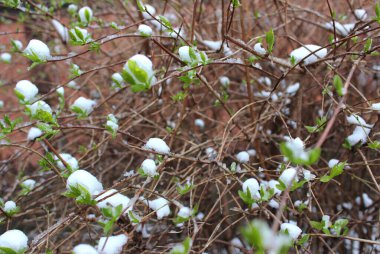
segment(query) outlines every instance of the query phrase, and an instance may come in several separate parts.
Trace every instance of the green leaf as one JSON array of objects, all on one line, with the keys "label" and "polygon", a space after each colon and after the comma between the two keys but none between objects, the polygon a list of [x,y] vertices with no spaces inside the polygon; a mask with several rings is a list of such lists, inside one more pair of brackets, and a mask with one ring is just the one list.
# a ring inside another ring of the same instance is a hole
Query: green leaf
[{"label": "green leaf", "polygon": [[347,234],[348,230],[348,228],[346,227],[349,221],[346,219],[339,219],[335,221],[335,222],[332,226],[337,236],[341,236],[342,231],[343,229],[343,235]]},{"label": "green leaf", "polygon": [[380,22],[380,7],[379,3],[376,3],[375,8],[376,18],[378,22],[379,24]]},{"label": "green leaf", "polygon": [[314,221],[310,221],[310,223],[311,227],[317,230],[322,230],[323,226],[324,225],[320,222]]},{"label": "green leaf", "polygon": [[173,28],[173,27],[169,20],[165,17],[161,15],[159,16],[158,17],[158,18],[162,25],[163,24],[167,29],[167,30],[171,32],[174,31]]},{"label": "green leaf", "polygon": [[25,252],[25,250],[21,252],[17,252],[14,250],[10,248],[6,247],[0,247],[0,254],[20,254]]},{"label": "green leaf", "polygon": [[372,38],[368,38],[365,43],[364,48],[364,52],[367,53],[371,50],[372,46]]},{"label": "green leaf", "polygon": [[240,1],[238,0],[232,0],[232,4],[233,8],[237,8],[237,7],[241,6]]},{"label": "green leaf", "polygon": [[343,84],[342,80],[339,75],[335,75],[333,79],[333,84],[339,96],[343,96],[344,94],[343,88]]},{"label": "green leaf", "polygon": [[272,27],[269,32],[266,32],[266,42],[268,46],[268,52],[271,53],[272,53],[275,41],[275,37]]},{"label": "green leaf", "polygon": [[374,141],[369,143],[368,146],[369,148],[374,149],[379,149],[380,147],[380,142],[376,140]]},{"label": "green leaf", "polygon": [[136,61],[132,60],[128,60],[128,65],[129,69],[137,79],[139,81],[143,83],[147,83],[148,79],[148,75],[145,70],[141,68],[137,65]]}]

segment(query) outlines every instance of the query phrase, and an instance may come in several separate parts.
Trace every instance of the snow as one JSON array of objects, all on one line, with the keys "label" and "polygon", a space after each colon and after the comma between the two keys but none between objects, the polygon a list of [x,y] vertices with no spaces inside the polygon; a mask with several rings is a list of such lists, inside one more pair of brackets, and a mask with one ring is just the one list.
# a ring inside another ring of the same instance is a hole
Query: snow
[{"label": "snow", "polygon": [[366,208],[370,207],[373,203],[373,200],[369,197],[367,193],[363,193],[362,196],[363,203]]},{"label": "snow", "polygon": [[97,250],[95,248],[88,244],[80,244],[76,246],[75,246],[73,250],[72,249],[72,254],[98,254]]},{"label": "snow", "polygon": [[206,148],[205,152],[209,159],[212,160],[216,158],[217,154],[216,150],[214,148],[210,147]]},{"label": "snow", "polygon": [[280,176],[279,179],[280,180],[288,187],[292,185],[293,181],[294,181],[298,182],[297,175],[297,170],[295,168],[291,167],[286,169],[285,169]]},{"label": "snow", "polygon": [[237,160],[241,163],[248,163],[249,161],[249,153],[246,151],[243,151],[239,152],[236,156]]},{"label": "snow", "polygon": [[64,87],[60,87],[56,89],[57,94],[61,95],[59,96],[64,96]]},{"label": "snow", "polygon": [[18,40],[12,40],[17,50],[21,50],[23,46],[22,42]]},{"label": "snow", "polygon": [[0,55],[0,59],[6,63],[10,63],[11,61],[12,55],[8,53],[3,53]]},{"label": "snow", "polygon": [[43,133],[40,129],[35,127],[31,127],[28,132],[27,139],[27,140],[32,141],[39,137],[43,135]]},{"label": "snow", "polygon": [[225,87],[227,87],[230,83],[230,79],[226,76],[220,76],[219,79],[220,84]]},{"label": "snow", "polygon": [[[232,248],[231,249],[231,254],[239,254],[243,253],[241,252],[241,248],[243,248],[244,250],[244,245],[240,239],[236,237],[234,237],[230,242]],[[238,248],[239,246],[240,248]]]},{"label": "snow", "polygon": [[192,210],[188,207],[184,207],[180,208],[180,209],[177,215],[180,217],[185,218],[189,218],[191,216],[192,212]]},{"label": "snow", "polygon": [[41,41],[36,39],[32,39],[24,50],[24,54],[29,55],[36,55],[40,61],[45,61],[51,58],[50,51],[48,47],[45,43]]},{"label": "snow", "polygon": [[80,87],[78,87],[76,82],[73,80],[74,81],[70,81],[67,85],[67,87],[74,89],[78,89]]},{"label": "snow", "polygon": [[22,251],[27,249],[28,247],[28,237],[21,231],[16,229],[12,229],[7,231],[1,235],[0,236],[0,247],[1,247],[9,248],[16,252],[22,252]]},{"label": "snow", "polygon": [[24,186],[30,190],[34,189],[35,185],[36,185],[36,181],[32,179],[28,179],[22,182],[23,187]]},{"label": "snow", "polygon": [[30,101],[35,98],[35,97],[38,93],[39,90],[38,89],[36,85],[27,80],[22,80],[18,82],[17,83],[15,89],[16,91],[24,96],[24,100],[26,101]]},{"label": "snow", "polygon": [[[101,200],[103,201],[98,202],[97,205],[100,208],[104,208],[110,205],[113,207],[115,207],[119,205],[122,205],[123,209],[123,211],[127,208],[130,201],[130,199],[126,196],[120,193],[118,193],[118,191],[114,189],[110,189],[105,192],[96,198],[97,201]],[[129,213],[127,212],[133,208],[131,207],[130,207],[123,213]]]},{"label": "snow", "polygon": [[[190,47],[188,46],[183,46],[179,48],[178,53],[179,51],[179,56],[182,61],[186,63],[193,63],[193,61],[202,62],[202,60],[200,52],[196,49],[194,49],[195,54],[196,58],[195,60],[192,59],[190,55]],[[204,53],[203,53],[206,59],[207,61],[207,55]]]},{"label": "snow", "polygon": [[151,16],[150,15],[154,16],[156,14],[156,10],[152,5],[146,4],[144,5],[145,7],[146,12],[142,12],[143,17],[146,19],[151,19]]},{"label": "snow", "polygon": [[295,83],[292,85],[288,86],[285,92],[288,94],[292,95],[296,95],[294,94],[299,90],[300,86],[300,83],[298,82],[296,83]]},{"label": "snow", "polygon": [[367,13],[365,9],[355,9],[354,12],[355,16],[360,20],[363,21],[367,19]]},{"label": "snow", "polygon": [[74,4],[70,4],[67,9],[68,9],[68,11],[73,13],[77,11],[78,10],[78,6]]},{"label": "snow", "polygon": [[[87,6],[83,7],[79,10],[78,15],[79,13],[79,19],[81,23],[82,21],[82,23],[87,25],[91,20],[93,15],[92,9]],[[89,21],[86,17],[86,12],[87,10],[90,15],[89,16]]]},{"label": "snow", "polygon": [[306,170],[304,169],[302,170],[304,177],[304,179],[308,181],[314,180],[316,177],[316,175],[312,174],[310,170]]},{"label": "snow", "polygon": [[0,100],[0,108],[3,108],[4,106],[4,101],[2,100]]},{"label": "snow", "polygon": [[359,115],[351,114],[350,116],[346,117],[346,119],[349,124],[363,126],[368,128],[372,128],[374,126],[370,124],[367,124],[365,120],[361,117]]},{"label": "snow", "polygon": [[136,83],[139,83],[138,79],[136,78],[134,74],[130,69],[128,63],[130,61],[134,61],[140,69],[144,70],[146,73],[150,82],[149,84],[152,86],[156,81],[156,79],[154,75],[153,64],[151,60],[147,57],[145,55],[137,54],[130,58],[124,66],[123,68],[127,73],[131,75]]},{"label": "snow", "polygon": [[47,112],[51,114],[52,114],[52,110],[50,106],[44,101],[38,101],[30,105],[25,106],[30,110],[31,115],[34,116],[39,112],[37,111],[42,111]]},{"label": "snow", "polygon": [[119,127],[120,126],[116,123],[112,121],[108,120],[107,119],[106,126],[110,127],[113,131],[117,131]]},{"label": "snow", "polygon": [[254,46],[254,51],[260,55],[265,55],[267,52],[265,48],[263,48],[262,43],[256,43]]},{"label": "snow", "polygon": [[268,202],[268,204],[269,206],[275,209],[277,209],[281,206],[280,205],[276,200],[272,199]]},{"label": "snow", "polygon": [[272,86],[272,82],[270,78],[266,77],[260,77],[259,79],[258,77],[258,82],[267,86]]},{"label": "snow", "polygon": [[279,182],[276,180],[271,180],[268,182],[268,186],[272,189],[274,189],[274,190],[275,195],[279,195],[283,192],[276,187],[278,184],[279,186]]},{"label": "snow", "polygon": [[222,41],[218,41],[204,40],[203,43],[206,47],[210,48],[210,49],[215,51],[220,49],[222,44]]},{"label": "snow", "polygon": [[121,234],[116,236],[102,237],[100,238],[97,250],[99,254],[118,254],[122,253],[123,247],[127,242],[128,238],[125,234]]},{"label": "snow", "polygon": [[205,123],[204,120],[200,119],[195,119],[194,124],[201,129],[203,129],[205,127]]},{"label": "snow", "polygon": [[380,111],[380,103],[374,103],[373,105],[372,103],[371,109],[373,110]]},{"label": "snow", "polygon": [[[354,23],[348,24],[344,24],[344,25],[340,23],[335,21],[335,29],[337,33],[338,34],[345,37],[346,36],[354,29],[355,25]],[[326,23],[325,24],[325,28],[331,31],[335,31],[334,30],[333,22],[331,21]]]},{"label": "snow", "polygon": [[66,188],[69,190],[71,186],[75,187],[79,184],[86,188],[92,196],[96,195],[103,191],[103,187],[101,183],[97,180],[97,178],[87,171],[85,170],[77,170],[70,175],[67,180]]},{"label": "snow", "polygon": [[[61,158],[70,166],[73,171],[77,170],[79,169],[79,165],[77,159],[70,154],[66,153],[60,153]],[[57,167],[62,170],[65,170],[66,168],[61,160],[56,156],[54,156],[54,159],[57,163]]]},{"label": "snow", "polygon": [[250,193],[252,198],[259,198],[260,196],[259,192],[260,188],[259,184],[257,180],[253,178],[248,178],[243,184],[243,188],[242,186],[243,192],[247,193],[247,189],[249,189]]},{"label": "snow", "polygon": [[165,141],[159,138],[150,138],[147,142],[144,147],[146,149],[155,151],[159,153],[165,154],[169,154],[170,153],[170,149],[168,145],[165,142]]},{"label": "snow", "polygon": [[8,213],[17,208],[17,206],[15,202],[13,201],[8,201],[6,202],[5,203],[3,209],[4,211]]},{"label": "snow", "polygon": [[[86,43],[90,42],[92,39],[91,40],[91,35],[89,33],[86,29],[83,29],[77,26],[74,28],[70,29],[71,34],[74,36],[75,41],[83,41]],[[83,37],[83,40],[77,35],[76,31],[78,31],[82,36],[80,37]]]},{"label": "snow", "polygon": [[161,197],[157,199],[151,201],[143,200],[149,207],[149,208],[154,210],[156,211],[157,219],[160,220],[164,217],[166,217],[170,215],[171,211],[170,212],[169,202],[165,199]]},{"label": "snow", "polygon": [[251,156],[253,157],[256,156],[256,150],[254,149],[251,149],[247,150],[247,153]]},{"label": "snow", "polygon": [[145,159],[142,164],[141,167],[145,174],[151,177],[153,177],[158,174],[156,170],[157,170],[157,167],[155,161],[151,159]]},{"label": "snow", "polygon": [[146,36],[150,36],[154,33],[153,32],[152,28],[147,25],[143,24],[140,24],[138,28],[138,33],[141,35]]},{"label": "snow", "polygon": [[58,34],[59,34],[62,40],[62,41],[67,42],[69,37],[68,30],[66,27],[61,24],[58,20],[52,19],[52,21],[51,21]]},{"label": "snow", "polygon": [[[306,66],[307,65],[311,64],[317,61],[318,59],[323,58],[327,55],[327,49],[325,48],[321,49],[321,47],[316,45],[308,44],[294,50],[290,53],[290,56],[295,58],[297,64],[298,63],[304,58],[303,62]],[[318,52],[316,52],[309,56],[312,52],[317,51],[318,49]],[[305,58],[306,56],[309,57]]]},{"label": "snow", "polygon": [[111,77],[112,79],[113,80],[114,80],[121,84],[123,81],[123,79],[120,73],[114,73],[114,75],[113,73]]},{"label": "snow", "polygon": [[302,231],[298,226],[291,223],[282,223],[281,226],[281,230],[283,231],[287,230],[290,236],[293,240],[296,240],[302,232]]},{"label": "snow", "polygon": [[339,160],[335,159],[330,159],[328,163],[328,167],[331,168],[332,168],[339,163]]},{"label": "snow", "polygon": [[347,137],[346,139],[350,146],[353,146],[359,143],[360,141],[363,145],[364,144],[367,142],[368,135],[370,134],[371,130],[372,129],[360,126],[356,126],[352,134]]},{"label": "snow", "polygon": [[76,107],[80,108],[80,109],[88,114],[92,112],[93,110],[93,108],[96,104],[97,103],[93,100],[82,97],[77,98],[71,106],[72,107]]},{"label": "snow", "polygon": [[298,137],[294,139],[289,139],[286,143],[287,148],[291,150],[294,156],[296,156],[299,158],[306,160],[309,158],[308,154],[305,150],[305,146],[303,141]]}]

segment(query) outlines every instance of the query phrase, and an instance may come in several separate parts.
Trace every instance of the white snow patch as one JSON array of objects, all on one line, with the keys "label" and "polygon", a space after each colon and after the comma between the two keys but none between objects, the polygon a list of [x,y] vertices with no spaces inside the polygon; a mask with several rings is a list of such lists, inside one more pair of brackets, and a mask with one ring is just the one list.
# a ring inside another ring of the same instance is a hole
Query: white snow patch
[{"label": "white snow patch", "polygon": [[200,128],[201,129],[203,129],[205,127],[205,123],[203,119],[195,119],[194,123],[195,125],[196,126]]},{"label": "white snow patch", "polygon": [[159,138],[150,138],[147,142],[144,147],[146,149],[151,150],[164,154],[168,154],[170,153],[170,149],[168,145],[165,142],[165,141]]},{"label": "white snow patch", "polygon": [[265,48],[263,48],[262,43],[256,43],[254,46],[254,51],[260,55],[265,55],[267,52]]},{"label": "white snow patch", "polygon": [[24,96],[24,100],[26,101],[30,101],[35,98],[39,91],[36,85],[27,80],[22,80],[18,82],[17,83],[15,89],[17,92]]},{"label": "white snow patch", "polygon": [[[115,207],[119,205],[122,205],[124,211],[127,208],[130,201],[130,199],[126,196],[120,193],[118,193],[118,191],[114,189],[110,189],[105,192],[96,198],[97,201],[101,200],[103,201],[98,202],[97,205],[100,208],[104,208],[108,206],[109,205],[113,207]],[[127,212],[133,208],[131,207],[130,207],[123,213],[129,213]]]},{"label": "white snow patch", "polygon": [[249,158],[250,156],[248,152],[246,151],[243,151],[239,152],[236,156],[237,160],[241,163],[247,163],[249,162]]},{"label": "white snow patch", "polygon": [[259,184],[257,180],[253,178],[248,178],[243,184],[243,188],[242,186],[243,192],[247,193],[248,188],[250,192],[252,198],[260,198],[260,196],[259,192],[260,188]]},{"label": "white snow patch", "polygon": [[88,244],[80,244],[76,246],[75,246],[72,251],[73,254],[98,254],[97,250],[95,248]]},{"label": "white snow patch", "polygon": [[62,40],[62,41],[67,42],[69,37],[68,33],[68,29],[57,20],[53,19],[51,20],[53,21],[51,21],[58,34],[59,34]]},{"label": "white snow patch", "polygon": [[145,159],[142,164],[141,167],[145,174],[151,177],[153,177],[157,175],[158,174],[156,170],[157,170],[157,167],[155,161],[151,159]]},{"label": "white snow patch", "polygon": [[169,202],[165,199],[161,197],[154,200],[149,201],[144,199],[143,198],[143,202],[147,204],[149,208],[156,211],[157,219],[160,220],[164,217],[166,217],[170,215],[171,211],[169,206]]},{"label": "white snow patch", "polygon": [[15,229],[11,230],[9,230],[4,233],[0,236],[0,247],[10,248],[11,249],[16,252],[22,252],[22,251],[27,249],[28,247],[28,238],[25,234],[25,233],[19,230]]},{"label": "white snow patch", "polygon": [[125,234],[121,234],[116,236],[102,237],[100,238],[97,250],[99,254],[118,254],[122,253],[123,247],[127,242],[128,238]]},{"label": "white snow patch", "polygon": [[[77,159],[70,154],[66,153],[60,153],[61,158],[70,166],[73,171],[77,170],[79,169],[79,165]],[[65,170],[66,168],[61,160],[56,156],[54,156],[54,160],[57,161],[57,167],[62,170]]]},{"label": "white snow patch", "polygon": [[93,108],[96,104],[97,103],[93,100],[82,97],[78,97],[71,106],[72,107],[76,107],[80,108],[80,109],[88,114],[92,112],[93,110]]},{"label": "white snow patch", "polygon": [[143,24],[140,24],[138,28],[138,32],[140,35],[147,36],[151,36],[153,33],[153,31],[151,27],[147,25]]},{"label": "white snow patch", "polygon": [[24,50],[24,54],[29,55],[36,55],[41,61],[45,61],[51,58],[50,50],[49,49],[47,45],[43,42],[39,40],[33,39],[32,39]]},{"label": "white snow patch", "polygon": [[[315,62],[319,59],[324,58],[327,54],[327,49],[316,45],[308,44],[294,50],[290,53],[290,56],[295,58],[296,62],[297,63],[298,63],[303,59],[304,64],[307,65],[311,64]],[[311,53],[315,51],[318,51],[312,54]]]},{"label": "white snow patch", "polygon": [[3,209],[4,211],[8,213],[17,208],[17,206],[15,202],[10,200],[10,201],[5,202]]},{"label": "white snow patch", "polygon": [[93,196],[99,194],[102,190],[103,192],[103,187],[101,183],[97,180],[97,178],[87,171],[85,170],[77,170],[70,175],[67,180],[66,188],[69,190],[71,186],[75,187],[79,184],[88,190],[91,195]]},{"label": "white snow patch", "polygon": [[281,230],[283,231],[287,230],[290,236],[293,240],[296,240],[302,232],[302,231],[297,225],[290,223],[282,223],[281,226]]},{"label": "white snow patch", "polygon": [[35,127],[31,127],[28,132],[27,139],[27,140],[32,141],[39,137],[43,135],[43,133],[40,129]]},{"label": "white snow patch", "polygon": [[295,168],[291,167],[286,169],[282,172],[282,173],[279,178],[287,187],[291,186],[293,182],[294,181],[298,182],[297,174],[297,170]]},{"label": "white snow patch", "polygon": [[[82,21],[82,23],[87,25],[91,20],[93,15],[92,9],[90,7],[86,6],[84,7],[83,7],[79,10],[78,15],[79,13],[79,19],[81,23]],[[86,16],[86,15],[86,11],[89,15],[88,19]]]},{"label": "white snow patch", "polygon": [[355,9],[354,12],[355,15],[359,20],[364,21],[367,19],[367,13],[365,9]]}]

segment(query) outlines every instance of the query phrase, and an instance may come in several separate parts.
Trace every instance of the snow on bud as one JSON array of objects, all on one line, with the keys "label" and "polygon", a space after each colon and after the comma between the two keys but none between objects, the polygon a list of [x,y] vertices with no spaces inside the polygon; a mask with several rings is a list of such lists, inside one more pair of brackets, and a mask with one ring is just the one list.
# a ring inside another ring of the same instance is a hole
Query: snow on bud
[{"label": "snow on bud", "polygon": [[[305,65],[307,65],[311,64],[315,62],[319,59],[324,58],[327,54],[327,49],[316,45],[308,44],[294,50],[290,53],[290,56],[295,59],[295,63],[299,63],[302,59]],[[315,51],[318,51],[312,54],[311,53]]]},{"label": "snow on bud", "polygon": [[195,119],[194,124],[200,128],[201,129],[203,129],[205,127],[205,123],[203,119]]},{"label": "snow on bud", "polygon": [[58,87],[60,88],[56,89],[57,94],[61,96],[64,96],[64,87]]},{"label": "snow on bud", "polygon": [[11,64],[12,55],[8,53],[3,53],[0,55],[0,59],[4,62],[9,64],[10,62]]},{"label": "snow on bud", "polygon": [[142,171],[143,169],[144,174],[148,176],[153,177],[157,175],[158,175],[157,170],[156,172],[157,168],[155,161],[151,159],[145,159],[142,164],[141,167]]},{"label": "snow on bud", "polygon": [[169,154],[170,153],[170,149],[168,145],[165,142],[165,141],[159,138],[150,138],[147,142],[144,147],[146,149],[155,151],[159,153],[165,154]]},{"label": "snow on bud", "polygon": [[189,218],[192,214],[192,210],[188,207],[181,207],[177,215],[178,216],[182,218]]},{"label": "snow on bud", "polygon": [[154,16],[156,14],[156,10],[152,5],[146,4],[144,6],[146,11],[141,13],[145,19],[149,19],[153,18],[150,16]]},{"label": "snow on bud", "polygon": [[83,45],[92,41],[91,36],[91,34],[85,29],[80,28],[80,27],[77,26],[69,30],[70,38],[71,40],[74,45]]},{"label": "snow on bud", "polygon": [[23,253],[28,247],[28,238],[25,234],[25,233],[19,230],[15,229],[11,230],[9,230],[0,235],[0,248],[8,248],[15,252],[16,253]]},{"label": "snow on bud", "polygon": [[141,54],[137,54],[130,58],[124,66],[123,70],[121,75],[123,76],[124,80],[131,84],[133,92],[143,91],[148,89],[155,84],[156,80],[154,75],[153,64],[151,60],[147,57]]},{"label": "snow on bud", "polygon": [[72,111],[79,114],[83,114],[87,115],[91,113],[93,110],[93,108],[96,104],[97,103],[93,100],[82,97],[77,98],[71,106],[72,107],[70,107]]},{"label": "snow on bud", "polygon": [[204,39],[203,44],[212,50],[214,50],[215,51],[220,49],[222,44],[222,41],[215,41],[205,40]]},{"label": "snow on bud", "polygon": [[27,114],[29,114],[31,118],[46,122],[52,122],[54,121],[52,113],[53,113],[51,107],[44,101],[38,101],[30,105],[26,105],[26,110]]},{"label": "snow on bud", "polygon": [[70,4],[67,9],[70,14],[75,14],[73,13],[77,12],[78,8],[78,6],[74,4]]},{"label": "snow on bud", "polygon": [[219,81],[222,86],[225,87],[229,86],[230,82],[230,79],[226,76],[221,76],[220,78],[219,76]]},{"label": "snow on bud", "polygon": [[335,159],[330,159],[328,163],[328,167],[331,168],[332,168],[339,163],[339,160]]},{"label": "snow on bud", "polygon": [[79,244],[74,247],[72,251],[73,254],[98,254],[98,252],[95,248],[88,244]]},{"label": "snow on bud", "polygon": [[355,23],[345,24],[344,25],[340,23],[335,21],[333,25],[333,23],[331,20],[330,22],[326,22],[324,26],[327,29],[331,31],[334,31],[334,24],[335,26],[335,31],[340,35],[345,37],[354,29],[355,25]]},{"label": "snow on bud", "polygon": [[281,227],[281,231],[287,231],[292,239],[295,240],[297,239],[302,232],[302,231],[297,225],[290,223],[282,223],[280,229]]},{"label": "snow on bud", "polygon": [[18,98],[23,101],[28,102],[32,101],[36,96],[37,95],[39,90],[38,89],[34,84],[27,80],[22,80],[17,83],[15,88],[14,90]]},{"label": "snow on bud", "polygon": [[32,141],[39,137],[43,135],[43,133],[40,129],[35,127],[31,127],[28,132],[27,139],[27,140]]},{"label": "snow on bud", "polygon": [[[79,165],[77,159],[70,154],[66,153],[59,153],[60,157],[70,166],[70,171],[74,171],[79,169]],[[57,165],[58,168],[62,170],[66,170],[66,166],[64,164],[57,156],[54,156],[54,160],[56,161]]]},{"label": "snow on bud", "polygon": [[19,40],[11,40],[11,43],[13,47],[13,50],[17,52],[21,51],[21,50],[23,46],[22,42]]},{"label": "snow on bud", "polygon": [[126,211],[125,209],[127,208],[130,201],[130,199],[126,196],[120,193],[118,193],[118,191],[114,189],[110,189],[105,192],[96,198],[97,202],[98,200],[97,206],[100,208],[105,208],[109,206],[116,207],[119,205],[122,205],[123,212],[125,210],[124,215],[125,214],[127,214],[132,208],[133,207],[129,207]]},{"label": "snow on bud", "polygon": [[356,17],[357,18],[362,21],[365,21],[367,18],[367,13],[365,9],[356,9],[355,8],[354,13]]},{"label": "snow on bud", "polygon": [[116,236],[111,236],[101,237],[98,244],[98,248],[97,249],[99,254],[121,254],[123,250],[123,246],[127,243],[128,239],[128,238],[125,234],[121,234]]},{"label": "snow on bud", "polygon": [[68,191],[72,188],[70,187],[76,187],[80,185],[86,189],[92,196],[94,196],[98,194],[102,191],[103,191],[103,187],[101,183],[97,180],[97,178],[87,171],[85,170],[78,170],[74,172],[68,177],[66,187]]},{"label": "snow on bud", "polygon": [[24,50],[23,52],[25,56],[34,62],[44,62],[51,58],[50,50],[49,49],[47,45],[43,42],[39,40],[33,39],[32,39]]},{"label": "snow on bud", "polygon": [[10,213],[16,210],[17,208],[17,206],[15,202],[10,200],[10,201],[5,202],[3,209],[6,213]]},{"label": "snow on bud", "polygon": [[153,32],[152,28],[147,25],[143,24],[140,24],[138,28],[138,34],[140,34],[140,35],[148,37],[152,35],[153,33]]},{"label": "snow on bud", "polygon": [[156,213],[158,221],[159,220],[160,220],[164,217],[166,217],[170,215],[171,211],[170,212],[169,202],[165,199],[161,197],[159,198],[151,201],[143,200],[145,199],[141,200],[148,205],[150,209],[154,210]]},{"label": "snow on bud", "polygon": [[257,180],[253,178],[249,178],[243,183],[243,187],[242,188],[244,193],[247,193],[249,189],[250,195],[251,193],[251,198],[255,199],[260,198],[260,196],[259,192],[260,188],[259,184]]},{"label": "snow on bud", "polygon": [[24,181],[21,183],[21,187],[22,186],[28,189],[29,190],[33,190],[35,188],[36,182],[36,181],[32,179],[28,179]]},{"label": "snow on bud", "polygon": [[248,152],[244,151],[239,152],[236,156],[237,160],[241,163],[248,163],[249,161],[249,157],[250,157]]},{"label": "snow on bud", "polygon": [[254,51],[260,55],[265,55],[267,52],[265,48],[263,48],[262,43],[256,43],[254,46]]},{"label": "snow on bud", "polygon": [[52,23],[55,29],[61,38],[63,42],[67,42],[69,37],[68,30],[65,26],[61,24],[58,20],[52,19]]},{"label": "snow on bud", "polygon": [[179,56],[182,61],[189,65],[193,65],[198,64],[196,65],[202,64],[206,64],[208,59],[207,55],[203,52],[191,47],[187,46],[183,46],[179,48]]},{"label": "snow on bud", "polygon": [[279,178],[287,187],[292,186],[293,181],[298,182],[297,173],[296,169],[292,167],[290,168],[288,168],[283,171]]},{"label": "snow on bud", "polygon": [[93,15],[92,9],[87,6],[85,6],[80,9],[78,13],[79,21],[85,26],[86,26],[91,22]]}]

